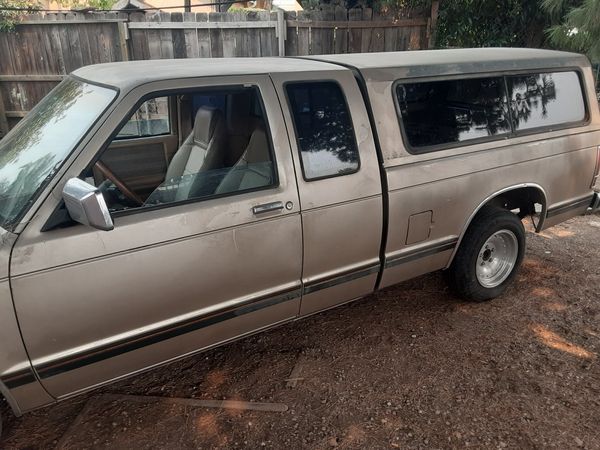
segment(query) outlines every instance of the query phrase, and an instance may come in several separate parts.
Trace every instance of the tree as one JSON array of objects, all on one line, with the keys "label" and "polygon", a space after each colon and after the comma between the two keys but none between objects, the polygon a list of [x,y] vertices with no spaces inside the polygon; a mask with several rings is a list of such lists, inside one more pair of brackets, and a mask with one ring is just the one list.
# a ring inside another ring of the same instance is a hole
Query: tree
[{"label": "tree", "polygon": [[436,47],[473,47],[496,46],[515,46],[540,47],[544,45],[545,41],[544,29],[549,25],[549,16],[539,8],[538,2],[533,0],[451,0],[441,2],[440,7],[436,43]]},{"label": "tree", "polygon": [[[25,0],[0,0],[0,31],[9,31],[13,29],[15,24],[21,16],[27,13],[27,9],[31,9],[33,11],[41,6],[37,1]],[[14,9],[26,9],[23,11],[16,10]]]},{"label": "tree", "polygon": [[[39,10],[43,6],[36,0],[0,0],[0,31],[9,31],[13,30],[15,25],[23,15]],[[116,0],[59,0],[58,3],[65,9],[79,10],[80,9],[96,9],[103,10],[110,9]]]},{"label": "tree", "polygon": [[595,62],[600,62],[600,0],[541,0],[542,9],[548,14],[560,22],[548,28],[547,32],[550,42],[558,48],[587,54],[590,59]]}]

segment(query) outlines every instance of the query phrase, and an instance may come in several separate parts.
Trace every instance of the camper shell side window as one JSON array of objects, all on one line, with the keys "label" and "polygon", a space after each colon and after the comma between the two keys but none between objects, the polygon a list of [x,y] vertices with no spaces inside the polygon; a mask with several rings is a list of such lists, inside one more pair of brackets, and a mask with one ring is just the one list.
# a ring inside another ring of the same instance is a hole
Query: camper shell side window
[{"label": "camper shell side window", "polygon": [[578,70],[571,69],[563,71],[545,71],[452,79],[411,82],[397,81],[394,85],[393,93],[402,133],[408,153],[419,154],[538,132],[578,126],[586,123],[588,117],[581,76]]}]

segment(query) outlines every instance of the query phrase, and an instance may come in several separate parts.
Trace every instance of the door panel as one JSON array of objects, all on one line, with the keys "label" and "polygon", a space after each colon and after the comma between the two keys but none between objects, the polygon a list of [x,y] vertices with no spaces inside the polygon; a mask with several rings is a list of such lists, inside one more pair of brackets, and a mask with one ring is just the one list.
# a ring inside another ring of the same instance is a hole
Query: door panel
[{"label": "door panel", "polygon": [[[274,298],[299,287],[301,241],[299,215],[290,215],[178,240],[21,276],[13,278],[13,287],[22,329],[33,362],[46,388],[55,395],[66,393],[72,388],[80,389],[102,382],[103,365],[116,369],[115,375],[125,373],[108,358],[123,353],[135,363],[127,365],[133,370],[179,355],[152,350],[148,359],[137,356],[137,350],[120,350],[135,340],[143,339],[148,333],[159,334],[158,342],[166,340],[179,329],[189,327],[189,321],[204,320],[228,310],[236,311],[258,298]],[[252,331],[252,321],[262,314],[253,314],[234,326],[226,320],[218,320],[210,330],[199,334],[210,336],[214,333],[222,340]],[[215,342],[195,339],[192,334],[172,337],[173,342],[163,346],[189,352]],[[282,314],[275,321],[293,318],[297,314],[299,298],[298,292],[294,298],[279,300],[289,305],[279,309]],[[95,366],[86,379],[72,370],[89,364]],[[258,326],[269,325],[259,320]],[[230,335],[222,335],[226,329]]]},{"label": "door panel", "polygon": [[[367,294],[373,291],[379,269],[379,258],[383,221],[381,185],[377,156],[363,100],[355,80],[350,70],[335,70],[330,73],[304,74],[300,80],[297,74],[277,74],[273,76],[279,95],[284,105],[284,116],[288,125],[297,175],[301,206],[304,243],[304,258],[302,279],[304,288],[301,311],[301,315],[306,315]],[[317,83],[323,80],[334,81],[340,86],[347,102],[360,158],[360,166],[357,172],[309,181],[303,178],[302,165],[293,118],[288,103],[286,84],[300,81],[309,84],[311,79]]]},{"label": "door panel", "polygon": [[[25,344],[44,387],[54,396],[64,396],[295,317],[299,311],[302,240],[298,195],[288,141],[279,106],[271,82],[266,76],[227,77],[216,80],[178,80],[147,85],[123,98],[117,117],[110,117],[99,131],[106,139],[139,98],[148,93],[171,88],[256,84],[263,97],[276,155],[279,184],[271,188],[209,200],[176,205],[114,217],[115,229],[107,233],[79,225],[40,233],[43,225],[60,201],[61,182],[17,240],[11,263],[13,296]],[[89,144],[63,180],[81,173],[100,147]],[[292,208],[255,215],[252,210],[254,206],[277,201],[293,204]]]}]

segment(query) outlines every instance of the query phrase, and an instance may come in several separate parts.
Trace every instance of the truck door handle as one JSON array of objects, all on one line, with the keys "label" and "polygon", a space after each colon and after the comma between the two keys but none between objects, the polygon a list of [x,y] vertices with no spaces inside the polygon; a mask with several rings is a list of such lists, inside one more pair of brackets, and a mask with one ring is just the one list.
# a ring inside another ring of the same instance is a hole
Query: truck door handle
[{"label": "truck door handle", "polygon": [[278,201],[276,202],[266,203],[261,205],[253,206],[252,210],[254,214],[260,214],[262,213],[276,211],[284,209],[284,205],[282,201]]}]

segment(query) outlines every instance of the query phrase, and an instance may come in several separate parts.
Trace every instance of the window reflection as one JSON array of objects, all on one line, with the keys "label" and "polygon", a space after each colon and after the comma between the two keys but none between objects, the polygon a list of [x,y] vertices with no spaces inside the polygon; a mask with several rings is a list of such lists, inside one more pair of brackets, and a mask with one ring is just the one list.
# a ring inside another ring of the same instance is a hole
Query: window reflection
[{"label": "window reflection", "polygon": [[145,137],[161,135],[170,133],[169,108],[168,101],[169,97],[158,97],[145,101],[118,133],[115,139],[121,139]]},{"label": "window reflection", "polygon": [[304,174],[307,179],[311,179],[357,172],[359,165],[359,156],[355,141],[353,128],[348,108],[340,87],[335,82],[293,83],[286,86],[293,116],[302,162]]},{"label": "window reflection", "polygon": [[580,121],[585,118],[585,109],[578,75],[574,72],[557,72],[555,73],[545,73],[508,77],[507,83],[511,100],[510,105],[516,129],[528,129]]},{"label": "window reflection", "polygon": [[31,111],[0,143],[0,226],[7,229],[13,228],[38,194],[54,175],[75,146],[117,94],[114,90],[82,82],[72,78],[67,78],[62,82]]},{"label": "window reflection", "polygon": [[398,86],[396,91],[406,135],[411,146],[417,148],[464,141],[511,132],[507,101],[504,94],[503,79],[499,77],[403,84]]}]

